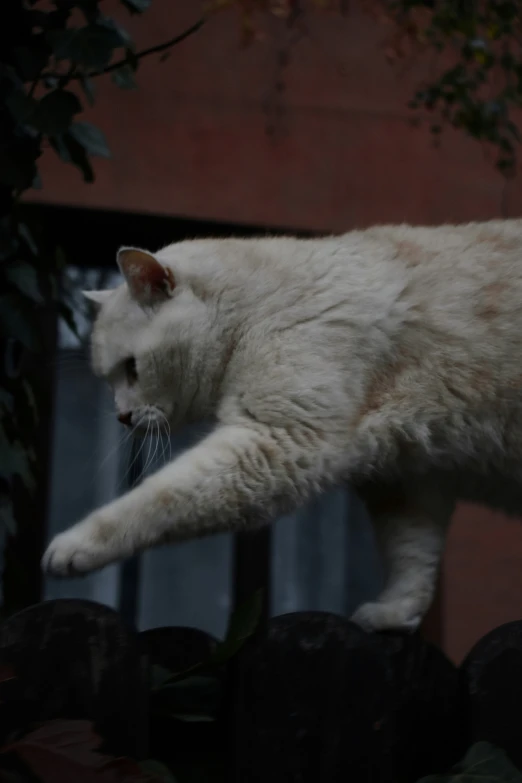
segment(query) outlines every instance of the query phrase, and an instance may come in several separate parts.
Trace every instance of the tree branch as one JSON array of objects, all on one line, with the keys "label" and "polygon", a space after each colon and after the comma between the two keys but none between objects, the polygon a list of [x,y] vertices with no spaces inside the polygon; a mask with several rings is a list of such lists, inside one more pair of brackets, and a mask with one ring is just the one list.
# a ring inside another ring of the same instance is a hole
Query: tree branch
[{"label": "tree branch", "polygon": [[[69,79],[92,78],[116,71],[125,65],[129,65],[150,55],[163,52],[180,43],[201,29],[206,20],[202,18],[184,31],[173,38],[165,42],[146,49],[131,56],[127,56],[115,62],[100,70],[93,71],[89,73],[77,72],[70,74]],[[55,78],[61,78],[64,74],[46,72],[41,75],[40,79]]]},{"label": "tree branch", "polygon": [[139,60],[150,55],[160,53],[180,43],[201,29],[206,21],[202,18],[190,27],[180,34],[169,40],[163,43],[144,50],[132,56],[132,58],[126,57],[108,66],[102,70],[88,74],[88,78],[112,72],[136,59]]}]

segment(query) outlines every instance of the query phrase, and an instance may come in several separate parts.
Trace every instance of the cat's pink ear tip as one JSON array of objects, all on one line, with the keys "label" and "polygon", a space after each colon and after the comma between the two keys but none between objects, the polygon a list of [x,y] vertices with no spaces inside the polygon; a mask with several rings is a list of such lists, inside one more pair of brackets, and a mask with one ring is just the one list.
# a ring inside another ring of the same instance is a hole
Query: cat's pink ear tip
[{"label": "cat's pink ear tip", "polygon": [[133,248],[121,248],[117,257],[118,264],[132,295],[138,303],[148,306],[155,304],[171,296],[175,287],[174,275],[171,269],[162,265],[152,254],[142,250]]},{"label": "cat's pink ear tip", "polygon": [[139,268],[156,264],[158,264],[153,255],[141,250],[133,248],[122,248],[118,251],[117,258],[117,262],[120,269],[125,276],[132,268]]}]

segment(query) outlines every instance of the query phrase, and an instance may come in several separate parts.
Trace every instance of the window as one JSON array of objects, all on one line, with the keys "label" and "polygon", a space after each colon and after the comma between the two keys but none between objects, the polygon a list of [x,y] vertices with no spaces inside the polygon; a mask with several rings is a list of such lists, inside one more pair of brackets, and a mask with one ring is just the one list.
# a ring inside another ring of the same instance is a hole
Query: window
[{"label": "window", "polygon": [[[79,329],[79,338],[61,323],[57,354],[54,429],[48,531],[49,538],[129,488],[130,433],[117,421],[109,389],[90,372],[86,343],[89,330],[88,306],[81,294],[81,290],[116,286],[120,280],[113,264],[118,243],[154,248],[180,237],[233,232],[233,227],[186,226],[186,222],[147,217],[141,229],[138,216],[115,216],[88,214],[89,236],[105,236],[103,253],[87,246],[77,247],[74,221],[86,221],[84,210],[68,210],[69,216],[59,222],[69,227],[71,246],[66,257],[79,258],[80,264],[67,267],[66,281]],[[271,609],[273,614],[310,609],[350,614],[360,602],[378,593],[379,581],[372,536],[362,504],[348,490],[340,488],[310,503],[303,511],[275,522],[271,535]],[[120,609],[129,592],[136,592],[129,605],[136,604],[135,621],[140,629],[166,625],[192,625],[219,636],[224,632],[233,600],[233,539],[227,534],[146,552],[139,560],[139,567],[132,569],[116,564],[80,580],[46,580],[45,598],[74,597],[95,600]],[[173,457],[203,435],[204,426],[177,433],[170,443]],[[92,267],[92,259],[102,254],[108,265]],[[161,464],[161,448],[149,470]],[[144,454],[150,456],[152,447],[145,446]],[[131,230],[143,236],[130,237]],[[242,226],[237,233],[249,233]]]}]

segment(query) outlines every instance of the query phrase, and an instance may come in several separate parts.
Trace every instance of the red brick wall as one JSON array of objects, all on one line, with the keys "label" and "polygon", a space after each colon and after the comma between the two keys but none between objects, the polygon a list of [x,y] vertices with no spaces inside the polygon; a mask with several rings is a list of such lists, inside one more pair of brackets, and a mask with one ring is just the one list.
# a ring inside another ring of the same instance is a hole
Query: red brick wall
[{"label": "red brick wall", "polygon": [[[428,133],[408,126],[407,100],[426,69],[419,63],[401,78],[387,65],[379,44],[385,30],[353,11],[345,18],[323,14],[309,18],[299,40],[276,25],[266,43],[243,50],[239,44],[239,32],[232,14],[215,16],[197,35],[181,44],[162,65],[156,56],[144,62],[138,77],[142,90],[122,93],[107,79],[98,81],[98,106],[87,114],[105,129],[115,159],[97,164],[97,184],[85,188],[76,169],[56,165],[52,151],[43,161],[44,200],[265,224],[338,230],[379,221],[441,222],[499,215],[503,183],[476,144],[448,131],[439,150],[432,149]],[[132,23],[141,47],[157,42],[188,26],[198,15],[194,2],[157,0],[149,12]],[[282,76],[285,87],[282,114],[274,123],[267,116],[266,104],[273,101],[278,74],[278,51],[289,45],[290,61]],[[275,124],[275,136],[266,134],[268,123]]]},{"label": "red brick wall", "polygon": [[465,504],[461,507],[450,534],[445,563],[444,601],[447,607],[444,620],[445,624],[446,649],[453,659],[460,661],[479,637],[501,623],[522,618],[522,528],[519,520],[509,519],[480,507]]},{"label": "red brick wall", "polygon": [[[440,150],[433,149],[428,131],[408,126],[407,100],[429,66],[418,61],[401,77],[388,66],[379,45],[385,31],[353,9],[347,17],[319,15],[308,18],[299,34],[274,25],[266,42],[243,51],[233,15],[215,16],[204,29],[175,49],[166,63],[152,57],[139,69],[139,92],[122,93],[107,80],[98,80],[98,101],[87,117],[104,128],[115,157],[96,164],[97,183],[85,187],[75,169],[57,163],[50,151],[41,163],[45,190],[34,196],[45,201],[296,228],[338,231],[382,221],[437,222],[471,220],[501,215],[502,196],[510,214],[522,213],[520,180],[506,186],[477,144],[455,133],[445,132]],[[522,597],[522,532],[516,524],[484,511],[460,510],[452,532],[446,562],[444,633],[446,649],[458,659],[488,627],[521,615],[518,598]],[[166,39],[195,21],[199,13],[192,0],[156,0],[149,12],[131,24],[141,48]],[[281,73],[278,63],[280,50],[288,51],[290,61]],[[283,81],[284,91],[277,93],[276,81]]]}]

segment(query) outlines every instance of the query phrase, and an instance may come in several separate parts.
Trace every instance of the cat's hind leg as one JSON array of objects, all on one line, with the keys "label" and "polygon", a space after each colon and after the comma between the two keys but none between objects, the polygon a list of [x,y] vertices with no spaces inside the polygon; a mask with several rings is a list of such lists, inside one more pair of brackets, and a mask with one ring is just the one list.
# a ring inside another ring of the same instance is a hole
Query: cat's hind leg
[{"label": "cat's hind leg", "polygon": [[433,598],[448,525],[454,506],[454,499],[441,486],[419,483],[413,479],[414,491],[396,484],[385,486],[375,483],[368,483],[358,489],[367,506],[375,528],[377,543],[382,558],[385,575],[384,589],[375,601],[361,605],[351,619],[366,630],[382,630],[413,631],[417,629],[429,608]]}]

